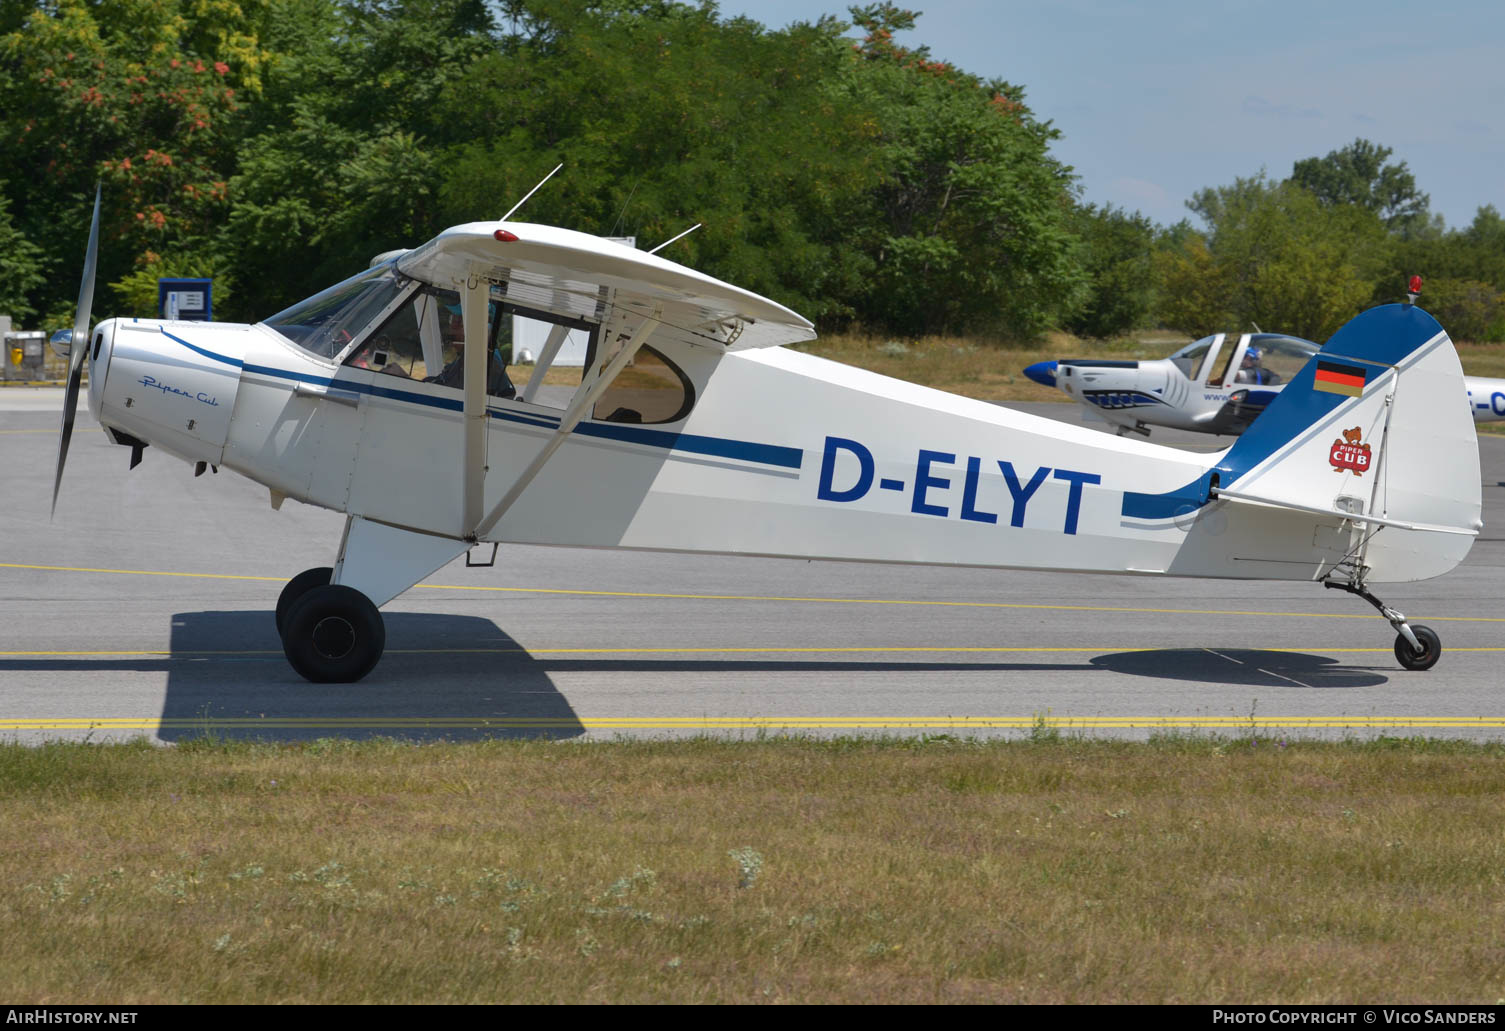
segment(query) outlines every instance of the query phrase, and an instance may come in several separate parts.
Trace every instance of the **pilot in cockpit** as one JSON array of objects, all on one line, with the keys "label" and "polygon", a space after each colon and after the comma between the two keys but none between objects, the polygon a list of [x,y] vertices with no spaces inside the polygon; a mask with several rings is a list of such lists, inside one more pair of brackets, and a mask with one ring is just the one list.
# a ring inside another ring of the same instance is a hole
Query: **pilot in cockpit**
[{"label": "pilot in cockpit", "polygon": [[1239,383],[1262,384],[1273,384],[1279,381],[1279,377],[1273,372],[1262,367],[1261,360],[1263,356],[1260,348],[1252,344],[1247,347],[1240,368],[1235,377],[1235,382]]},{"label": "pilot in cockpit", "polygon": [[[451,313],[448,330],[445,334],[446,342],[454,351],[454,357],[437,375],[426,377],[424,381],[455,388],[463,388],[464,376],[465,336],[461,316]],[[505,364],[497,350],[488,355],[487,370],[487,395],[509,398],[516,396],[516,389],[507,374]]]}]

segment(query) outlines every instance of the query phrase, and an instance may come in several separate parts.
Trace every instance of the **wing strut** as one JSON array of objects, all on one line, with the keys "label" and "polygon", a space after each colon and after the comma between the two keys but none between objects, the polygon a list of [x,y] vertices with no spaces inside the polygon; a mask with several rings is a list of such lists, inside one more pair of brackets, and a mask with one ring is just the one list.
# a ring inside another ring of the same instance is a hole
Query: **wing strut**
[{"label": "wing strut", "polygon": [[463,527],[474,527],[481,517],[486,467],[487,393],[487,366],[490,341],[487,331],[487,317],[490,288],[488,281],[472,279],[462,289],[461,310],[465,340],[463,390],[464,462]]},{"label": "wing strut", "polygon": [[589,387],[580,389],[561,419],[560,426],[487,516],[477,524],[468,539],[483,539],[521,495],[585,415],[660,324],[662,305],[655,305],[652,314],[647,316],[632,335],[601,371]]},{"label": "wing strut", "polygon": [[552,328],[542,351],[535,360],[535,366],[528,382],[519,396],[520,401],[531,402],[570,331],[570,326],[556,323]]}]

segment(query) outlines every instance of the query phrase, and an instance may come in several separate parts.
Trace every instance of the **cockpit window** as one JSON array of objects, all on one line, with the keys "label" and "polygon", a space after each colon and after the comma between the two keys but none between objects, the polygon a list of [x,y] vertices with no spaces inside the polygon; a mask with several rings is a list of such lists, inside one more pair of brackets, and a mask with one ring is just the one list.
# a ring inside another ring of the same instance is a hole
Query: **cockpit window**
[{"label": "cockpit window", "polygon": [[[466,337],[459,293],[427,286],[417,290],[345,359],[346,366],[368,369],[392,376],[463,389]],[[507,374],[500,336],[507,320],[497,318],[500,305],[495,294],[489,303],[485,336],[477,345],[487,350],[487,394],[508,399],[517,393]]]},{"label": "cockpit window", "polygon": [[305,350],[324,358],[333,358],[379,313],[391,303],[407,281],[398,275],[392,262],[361,273],[323,291],[265,320],[266,324]]},{"label": "cockpit window", "polygon": [[1221,386],[1229,382],[1230,366],[1239,347],[1240,339],[1238,335],[1229,333],[1224,338],[1223,345],[1214,360],[1217,368],[1212,374],[1205,377],[1206,383],[1210,386]]},{"label": "cockpit window", "polygon": [[651,424],[676,421],[687,415],[693,402],[693,390],[685,374],[657,350],[645,345],[639,349],[629,364],[621,370],[594,405],[592,419],[611,422]]},{"label": "cockpit window", "polygon": [[1235,381],[1242,383],[1276,384],[1289,382],[1319,349],[1318,345],[1304,339],[1272,334],[1258,334],[1252,337]]},{"label": "cockpit window", "polygon": [[1213,343],[1215,337],[1206,337],[1184,347],[1171,355],[1170,359],[1183,374],[1189,379],[1195,378],[1195,374]]}]

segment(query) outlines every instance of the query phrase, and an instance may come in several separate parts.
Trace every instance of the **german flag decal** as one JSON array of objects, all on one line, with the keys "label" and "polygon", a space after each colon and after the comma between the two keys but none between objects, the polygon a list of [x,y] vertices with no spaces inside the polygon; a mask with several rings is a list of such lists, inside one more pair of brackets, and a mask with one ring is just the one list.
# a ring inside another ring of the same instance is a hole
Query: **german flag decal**
[{"label": "german flag decal", "polygon": [[1354,397],[1361,397],[1366,380],[1366,371],[1364,367],[1319,359],[1315,373],[1314,390],[1336,393]]}]

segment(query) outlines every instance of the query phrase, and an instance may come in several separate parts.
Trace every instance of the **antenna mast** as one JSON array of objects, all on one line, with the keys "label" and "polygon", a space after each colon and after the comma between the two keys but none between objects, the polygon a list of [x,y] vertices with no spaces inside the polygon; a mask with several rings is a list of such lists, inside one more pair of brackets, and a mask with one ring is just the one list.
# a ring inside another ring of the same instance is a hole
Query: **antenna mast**
[{"label": "antenna mast", "polygon": [[693,226],[652,249],[647,253],[654,254],[697,229],[702,227],[703,223],[698,223]]},{"label": "antenna mast", "polygon": [[513,214],[540,188],[563,166],[562,162],[549,173],[505,214],[499,221],[505,222]]}]

